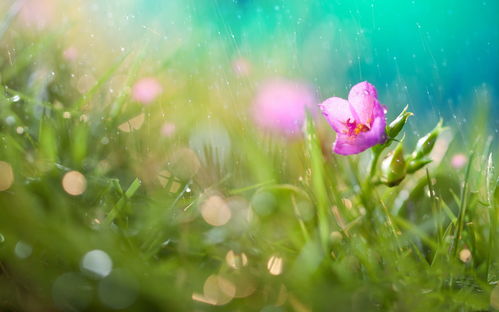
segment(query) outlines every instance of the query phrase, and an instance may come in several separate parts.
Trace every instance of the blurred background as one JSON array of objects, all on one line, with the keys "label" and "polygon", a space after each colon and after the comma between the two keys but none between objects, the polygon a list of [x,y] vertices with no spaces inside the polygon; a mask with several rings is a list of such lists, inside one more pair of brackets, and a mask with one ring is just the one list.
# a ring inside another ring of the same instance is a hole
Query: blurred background
[{"label": "blurred background", "polygon": [[[499,15],[499,4],[495,1],[465,1],[458,4],[452,1],[385,1],[367,0],[345,1],[260,1],[256,0],[170,1],[131,1],[127,6],[123,1],[103,3],[97,0],[87,8],[96,15],[90,21],[112,36],[120,35],[121,45],[128,48],[139,39],[147,37],[153,42],[159,57],[165,56],[164,45],[185,49],[194,54],[191,58],[194,66],[198,58],[206,58],[214,68],[212,73],[226,77],[227,61],[244,60],[253,71],[247,83],[254,84],[269,76],[283,76],[301,79],[313,85],[322,99],[333,95],[345,97],[351,85],[367,79],[377,86],[383,103],[397,111],[408,104],[416,114],[433,123],[440,117],[462,119],[473,113],[471,103],[476,101],[477,93],[484,92],[488,94],[488,100],[497,104],[499,71],[499,30],[497,26]],[[222,89],[231,89],[236,93],[238,88],[221,84]],[[497,119],[492,121],[496,129],[499,125]],[[495,117],[499,111],[494,104]]]},{"label": "blurred background", "polygon": [[[441,289],[450,267],[444,260],[430,272],[423,257],[432,258],[427,237],[418,238],[417,233],[435,234],[426,184],[430,178],[421,173],[407,178],[400,187],[381,192],[389,210],[405,223],[399,241],[391,241],[393,232],[381,225],[375,234],[362,220],[366,210],[360,198],[359,177],[364,177],[370,153],[345,158],[331,154],[334,133],[315,107],[331,95],[346,98],[351,87],[364,79],[376,86],[381,103],[388,107],[387,120],[392,120],[407,104],[413,113],[405,129],[406,147],[431,130],[441,117],[449,128],[435,145],[430,172],[449,215],[457,214],[459,193],[471,146],[480,146],[470,181],[478,185],[474,197],[486,192],[480,187],[487,158],[499,134],[499,1],[294,0],[0,0],[0,12],[0,184],[0,308],[7,310],[103,310],[110,309],[211,311],[212,305],[224,305],[229,311],[300,311],[321,310],[334,299],[340,310],[435,309],[452,310],[467,300],[475,310],[488,309],[490,287],[463,282],[470,293],[445,291],[429,294],[426,289]],[[473,198],[477,213],[472,239],[465,235],[475,259],[484,259],[490,249],[485,238],[489,224],[482,201]],[[325,209],[331,228],[332,261],[327,261],[316,242],[318,209]],[[307,108],[315,119],[317,149],[301,136]],[[452,262],[451,280],[463,273],[466,261]],[[401,256],[394,251],[400,244],[408,251]],[[451,296],[456,306],[446,306]],[[352,236],[342,236],[352,227]]]},{"label": "blurred background", "polygon": [[[318,94],[318,101],[334,95],[346,97],[349,88],[358,81],[368,80],[377,86],[382,102],[388,105],[391,117],[408,104],[422,123],[437,121],[441,116],[462,125],[474,110],[472,103],[483,101],[497,104],[499,71],[499,37],[497,23],[499,16],[499,4],[495,1],[464,1],[457,4],[452,1],[385,1],[367,0],[345,1],[261,1],[257,0],[161,1],[149,0],[90,1],[37,0],[28,2],[16,22],[26,25],[25,31],[42,34],[50,30],[58,30],[68,39],[61,43],[61,49],[71,48],[80,63],[86,62],[92,67],[98,67],[91,58],[118,57],[121,53],[146,49],[147,74],[169,75],[169,79],[178,85],[196,75],[207,90],[217,89],[221,94],[221,105],[231,106],[241,92],[254,92],[257,85],[267,78],[284,77],[308,83]],[[8,0],[2,3],[4,13],[12,5],[24,2]],[[172,55],[177,55],[184,62],[168,66]],[[495,117],[490,124],[497,130],[499,122]],[[497,105],[493,105],[493,117],[499,113]],[[183,75],[175,76],[174,69],[181,71]],[[421,123],[412,130],[418,133]],[[234,80],[234,72],[242,79]],[[197,108],[203,105],[195,102]]]}]

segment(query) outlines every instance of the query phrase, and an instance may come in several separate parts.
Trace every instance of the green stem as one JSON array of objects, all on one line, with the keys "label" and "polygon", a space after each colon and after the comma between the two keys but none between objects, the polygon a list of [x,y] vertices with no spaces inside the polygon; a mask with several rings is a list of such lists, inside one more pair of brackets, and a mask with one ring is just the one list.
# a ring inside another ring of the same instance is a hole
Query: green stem
[{"label": "green stem", "polygon": [[368,179],[368,183],[370,184],[372,179],[374,176],[376,172],[376,166],[378,161],[381,154],[381,151],[377,151],[373,150],[373,158],[371,159],[369,173]]}]

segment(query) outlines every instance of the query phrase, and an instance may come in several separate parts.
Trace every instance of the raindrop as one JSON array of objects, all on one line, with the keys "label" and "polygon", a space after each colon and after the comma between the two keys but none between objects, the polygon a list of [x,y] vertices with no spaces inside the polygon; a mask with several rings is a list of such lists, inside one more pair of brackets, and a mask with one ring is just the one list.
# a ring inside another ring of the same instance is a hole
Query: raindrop
[{"label": "raindrop", "polygon": [[13,102],[18,102],[20,100],[20,96],[18,95],[14,95],[10,100]]}]

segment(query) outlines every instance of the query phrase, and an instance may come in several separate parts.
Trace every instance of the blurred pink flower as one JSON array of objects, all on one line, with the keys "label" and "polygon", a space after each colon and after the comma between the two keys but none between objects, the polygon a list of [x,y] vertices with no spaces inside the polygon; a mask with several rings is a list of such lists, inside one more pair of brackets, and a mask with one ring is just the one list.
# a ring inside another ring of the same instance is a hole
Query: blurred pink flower
[{"label": "blurred pink flower", "polygon": [[299,133],[303,125],[306,115],[306,110],[312,110],[315,103],[315,96],[313,90],[307,85],[300,82],[283,79],[272,79],[264,82],[259,88],[253,103],[253,116],[257,124],[264,129],[274,132],[290,136]]},{"label": "blurred pink flower", "polygon": [[25,26],[34,28],[39,29],[43,29],[53,20],[54,14],[55,5],[53,0],[24,0],[21,9],[19,13],[19,17],[22,22]]},{"label": "blurred pink flower", "polygon": [[74,47],[70,46],[72,47],[69,47],[63,51],[63,55],[64,59],[68,60],[69,61],[74,61],[77,59],[78,55],[78,50]]},{"label": "blurred pink flower", "polygon": [[461,169],[467,162],[468,161],[467,156],[461,153],[460,153],[453,155],[453,156],[451,160],[451,166],[456,169]]},{"label": "blurred pink flower", "polygon": [[348,94],[348,100],[336,97],[331,97],[319,105],[323,114],[332,127],[337,133],[336,140],[333,145],[333,151],[338,154],[344,155],[357,154],[375,145],[380,144],[385,142],[387,137],[385,131],[386,124],[385,111],[384,107],[378,102],[376,88],[371,84],[366,81],[354,85]]},{"label": "blurred pink flower", "polygon": [[155,100],[162,92],[163,90],[161,85],[157,79],[151,77],[147,77],[139,80],[135,83],[132,89],[132,96],[134,100],[143,104],[149,104]]},{"label": "blurred pink flower", "polygon": [[251,70],[251,65],[249,61],[245,58],[243,57],[239,57],[233,61],[232,66],[233,70],[236,75],[240,77],[244,77],[250,74]]},{"label": "blurred pink flower", "polygon": [[161,134],[166,137],[171,137],[174,133],[176,129],[176,125],[174,123],[168,122],[166,122],[162,125],[161,130]]}]

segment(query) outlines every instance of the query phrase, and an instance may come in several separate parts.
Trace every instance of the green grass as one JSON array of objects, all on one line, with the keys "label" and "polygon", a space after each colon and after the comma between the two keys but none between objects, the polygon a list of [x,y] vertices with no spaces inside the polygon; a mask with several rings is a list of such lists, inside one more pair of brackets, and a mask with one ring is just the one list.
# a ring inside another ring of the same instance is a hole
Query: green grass
[{"label": "green grass", "polygon": [[[28,46],[11,63],[7,60],[5,44],[1,47],[0,70],[0,160],[11,165],[15,179],[10,189],[0,192],[0,309],[4,311],[79,310],[95,311],[121,307],[131,311],[446,311],[491,311],[498,291],[499,249],[498,245],[499,195],[496,167],[498,157],[483,121],[475,120],[468,136],[476,142],[473,148],[453,141],[443,159],[407,177],[397,186],[390,188],[371,179],[369,172],[369,153],[348,157],[333,155],[330,148],[332,134],[323,121],[309,119],[302,138],[290,141],[261,134],[241,112],[250,95],[247,82],[230,81],[241,92],[227,97],[234,107],[228,110],[204,86],[211,75],[209,63],[198,60],[200,76],[193,76],[188,62],[180,52],[149,66],[154,73],[158,64],[165,64],[183,84],[178,92],[166,96],[151,106],[143,107],[131,101],[129,89],[136,78],[144,74],[145,52],[124,54],[109,60],[107,68],[98,68],[94,85],[81,95],[71,83],[70,72],[83,73],[85,68],[74,68],[59,57],[60,33],[34,38],[21,38],[5,33],[9,45]],[[94,249],[104,250],[112,260],[112,273],[103,278],[82,269],[83,255]],[[204,130],[222,127],[230,139],[230,149],[210,140],[199,150],[188,143],[198,126],[208,120]],[[232,214],[229,222],[221,226],[212,226],[203,219],[202,208],[214,195],[223,200],[216,207],[226,205]],[[87,184],[84,194],[70,196],[62,187],[63,176],[72,169],[84,174]],[[42,63],[54,69],[56,78],[29,83],[31,74],[39,69]],[[459,149],[470,151],[466,169],[451,168],[450,157]],[[145,123],[137,130],[123,133],[117,126],[144,112]],[[171,139],[157,134],[164,119],[176,122],[177,130]],[[115,96],[109,96],[110,80],[117,75],[125,75],[125,83]],[[203,289],[209,275],[219,275],[219,289],[210,284]],[[204,300],[224,302],[220,307],[199,301],[204,293]],[[274,276],[268,271],[277,270],[280,262],[282,258],[282,273]],[[236,260],[225,259],[230,250]],[[470,257],[463,257],[462,250],[469,250]]]}]

